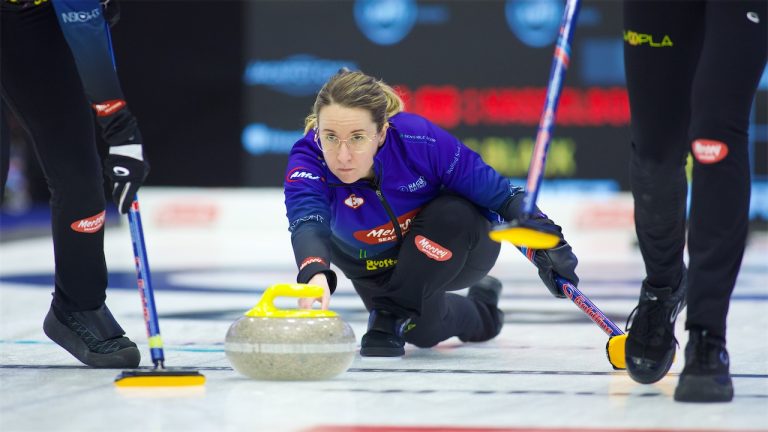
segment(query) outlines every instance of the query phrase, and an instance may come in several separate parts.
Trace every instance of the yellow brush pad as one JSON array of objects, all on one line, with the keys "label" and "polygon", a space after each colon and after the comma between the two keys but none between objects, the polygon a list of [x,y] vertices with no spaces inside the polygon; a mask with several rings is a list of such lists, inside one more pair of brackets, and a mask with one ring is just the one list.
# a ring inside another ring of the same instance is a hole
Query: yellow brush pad
[{"label": "yellow brush pad", "polygon": [[560,239],[559,235],[538,231],[530,228],[520,227],[510,227],[505,229],[492,230],[489,234],[492,240],[499,242],[504,241],[509,241],[515,245],[535,249],[549,249],[554,247],[559,243]]}]

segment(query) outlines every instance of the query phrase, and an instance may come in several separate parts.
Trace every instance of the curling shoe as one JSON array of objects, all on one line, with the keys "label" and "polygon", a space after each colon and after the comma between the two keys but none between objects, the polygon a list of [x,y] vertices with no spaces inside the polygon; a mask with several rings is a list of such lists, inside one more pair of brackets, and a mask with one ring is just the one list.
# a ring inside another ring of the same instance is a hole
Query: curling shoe
[{"label": "curling shoe", "polygon": [[674,395],[674,400],[682,402],[730,402],[733,398],[734,391],[729,369],[729,359],[724,340],[709,334],[706,330],[692,328],[689,333],[689,340],[685,350],[686,364],[680,376]]},{"label": "curling shoe", "polygon": [[379,309],[373,309],[370,314],[367,333],[362,337],[361,344],[360,355],[366,357],[398,357],[403,356],[405,352],[404,348],[405,342],[404,337],[404,333],[412,328],[409,318],[401,318],[387,311]]},{"label": "curling shoe", "polygon": [[626,342],[625,352],[626,368],[631,378],[639,383],[648,384],[656,382],[663,378],[670,368],[672,364],[678,343],[674,335],[674,328],[676,319],[679,313],[686,305],[687,271],[684,267],[681,280],[676,289],[669,287],[655,287],[643,281],[639,302],[628,318],[627,325],[628,336]]},{"label": "curling shoe", "polygon": [[490,276],[486,276],[470,287],[466,297],[480,303],[481,307],[488,310],[488,314],[481,312],[484,322],[489,329],[482,337],[471,337],[467,338],[460,336],[458,338],[464,342],[483,342],[494,338],[500,333],[504,324],[504,312],[498,307],[502,285],[500,281],[494,277]]},{"label": "curling shoe", "polygon": [[136,368],[140,361],[140,353],[135,343],[123,336],[125,332],[116,321],[107,307],[103,305],[95,310],[76,312],[65,312],[52,305],[44,320],[43,329],[46,335],[84,364],[98,368]]}]

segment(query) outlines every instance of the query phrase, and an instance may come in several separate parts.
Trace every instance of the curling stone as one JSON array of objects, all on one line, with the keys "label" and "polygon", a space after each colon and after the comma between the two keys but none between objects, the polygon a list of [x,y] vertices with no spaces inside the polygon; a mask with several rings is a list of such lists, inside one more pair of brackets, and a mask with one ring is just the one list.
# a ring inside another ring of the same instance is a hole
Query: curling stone
[{"label": "curling stone", "polygon": [[226,334],[225,345],[226,356],[236,371],[250,378],[265,380],[319,380],[331,378],[346,371],[352,363],[356,348],[356,339],[352,328],[334,312],[327,310],[292,309],[288,310],[277,309],[273,302],[276,297],[316,298],[322,296],[323,290],[320,286],[300,284],[278,284],[270,287],[265,291],[258,304],[233,323]]}]

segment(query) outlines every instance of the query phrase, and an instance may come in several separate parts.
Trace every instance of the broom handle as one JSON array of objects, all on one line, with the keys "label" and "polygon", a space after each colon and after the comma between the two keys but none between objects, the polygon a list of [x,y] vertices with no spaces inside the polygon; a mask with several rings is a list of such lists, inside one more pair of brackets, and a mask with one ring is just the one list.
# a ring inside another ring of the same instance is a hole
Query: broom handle
[{"label": "broom handle", "polygon": [[131,235],[138,281],[138,286],[142,304],[143,314],[146,326],[150,350],[152,361],[156,368],[164,368],[164,359],[163,344],[160,332],[153,291],[151,284],[151,277],[144,238],[139,206],[138,197],[135,197],[128,214]]}]

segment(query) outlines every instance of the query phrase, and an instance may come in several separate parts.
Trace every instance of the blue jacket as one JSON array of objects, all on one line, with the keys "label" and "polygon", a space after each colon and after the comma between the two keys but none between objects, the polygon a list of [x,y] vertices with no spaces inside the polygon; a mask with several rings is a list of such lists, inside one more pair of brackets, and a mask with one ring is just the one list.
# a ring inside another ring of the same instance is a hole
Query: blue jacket
[{"label": "blue jacket", "polygon": [[317,272],[326,272],[334,290],[336,277],[329,269],[332,248],[335,262],[342,258],[348,263],[355,259],[363,267],[371,258],[388,259],[396,256],[403,236],[407,233],[414,218],[429,203],[445,190],[464,197],[486,211],[489,219],[501,222],[499,214],[509,218],[508,203],[521,191],[482,160],[480,156],[450,134],[421,116],[409,113],[400,113],[390,118],[385,142],[374,157],[375,180],[361,180],[352,184],[343,184],[326,166],[322,152],[314,141],[314,131],[309,132],[292,147],[284,181],[285,201],[296,261],[299,268],[298,282],[305,283]]}]

